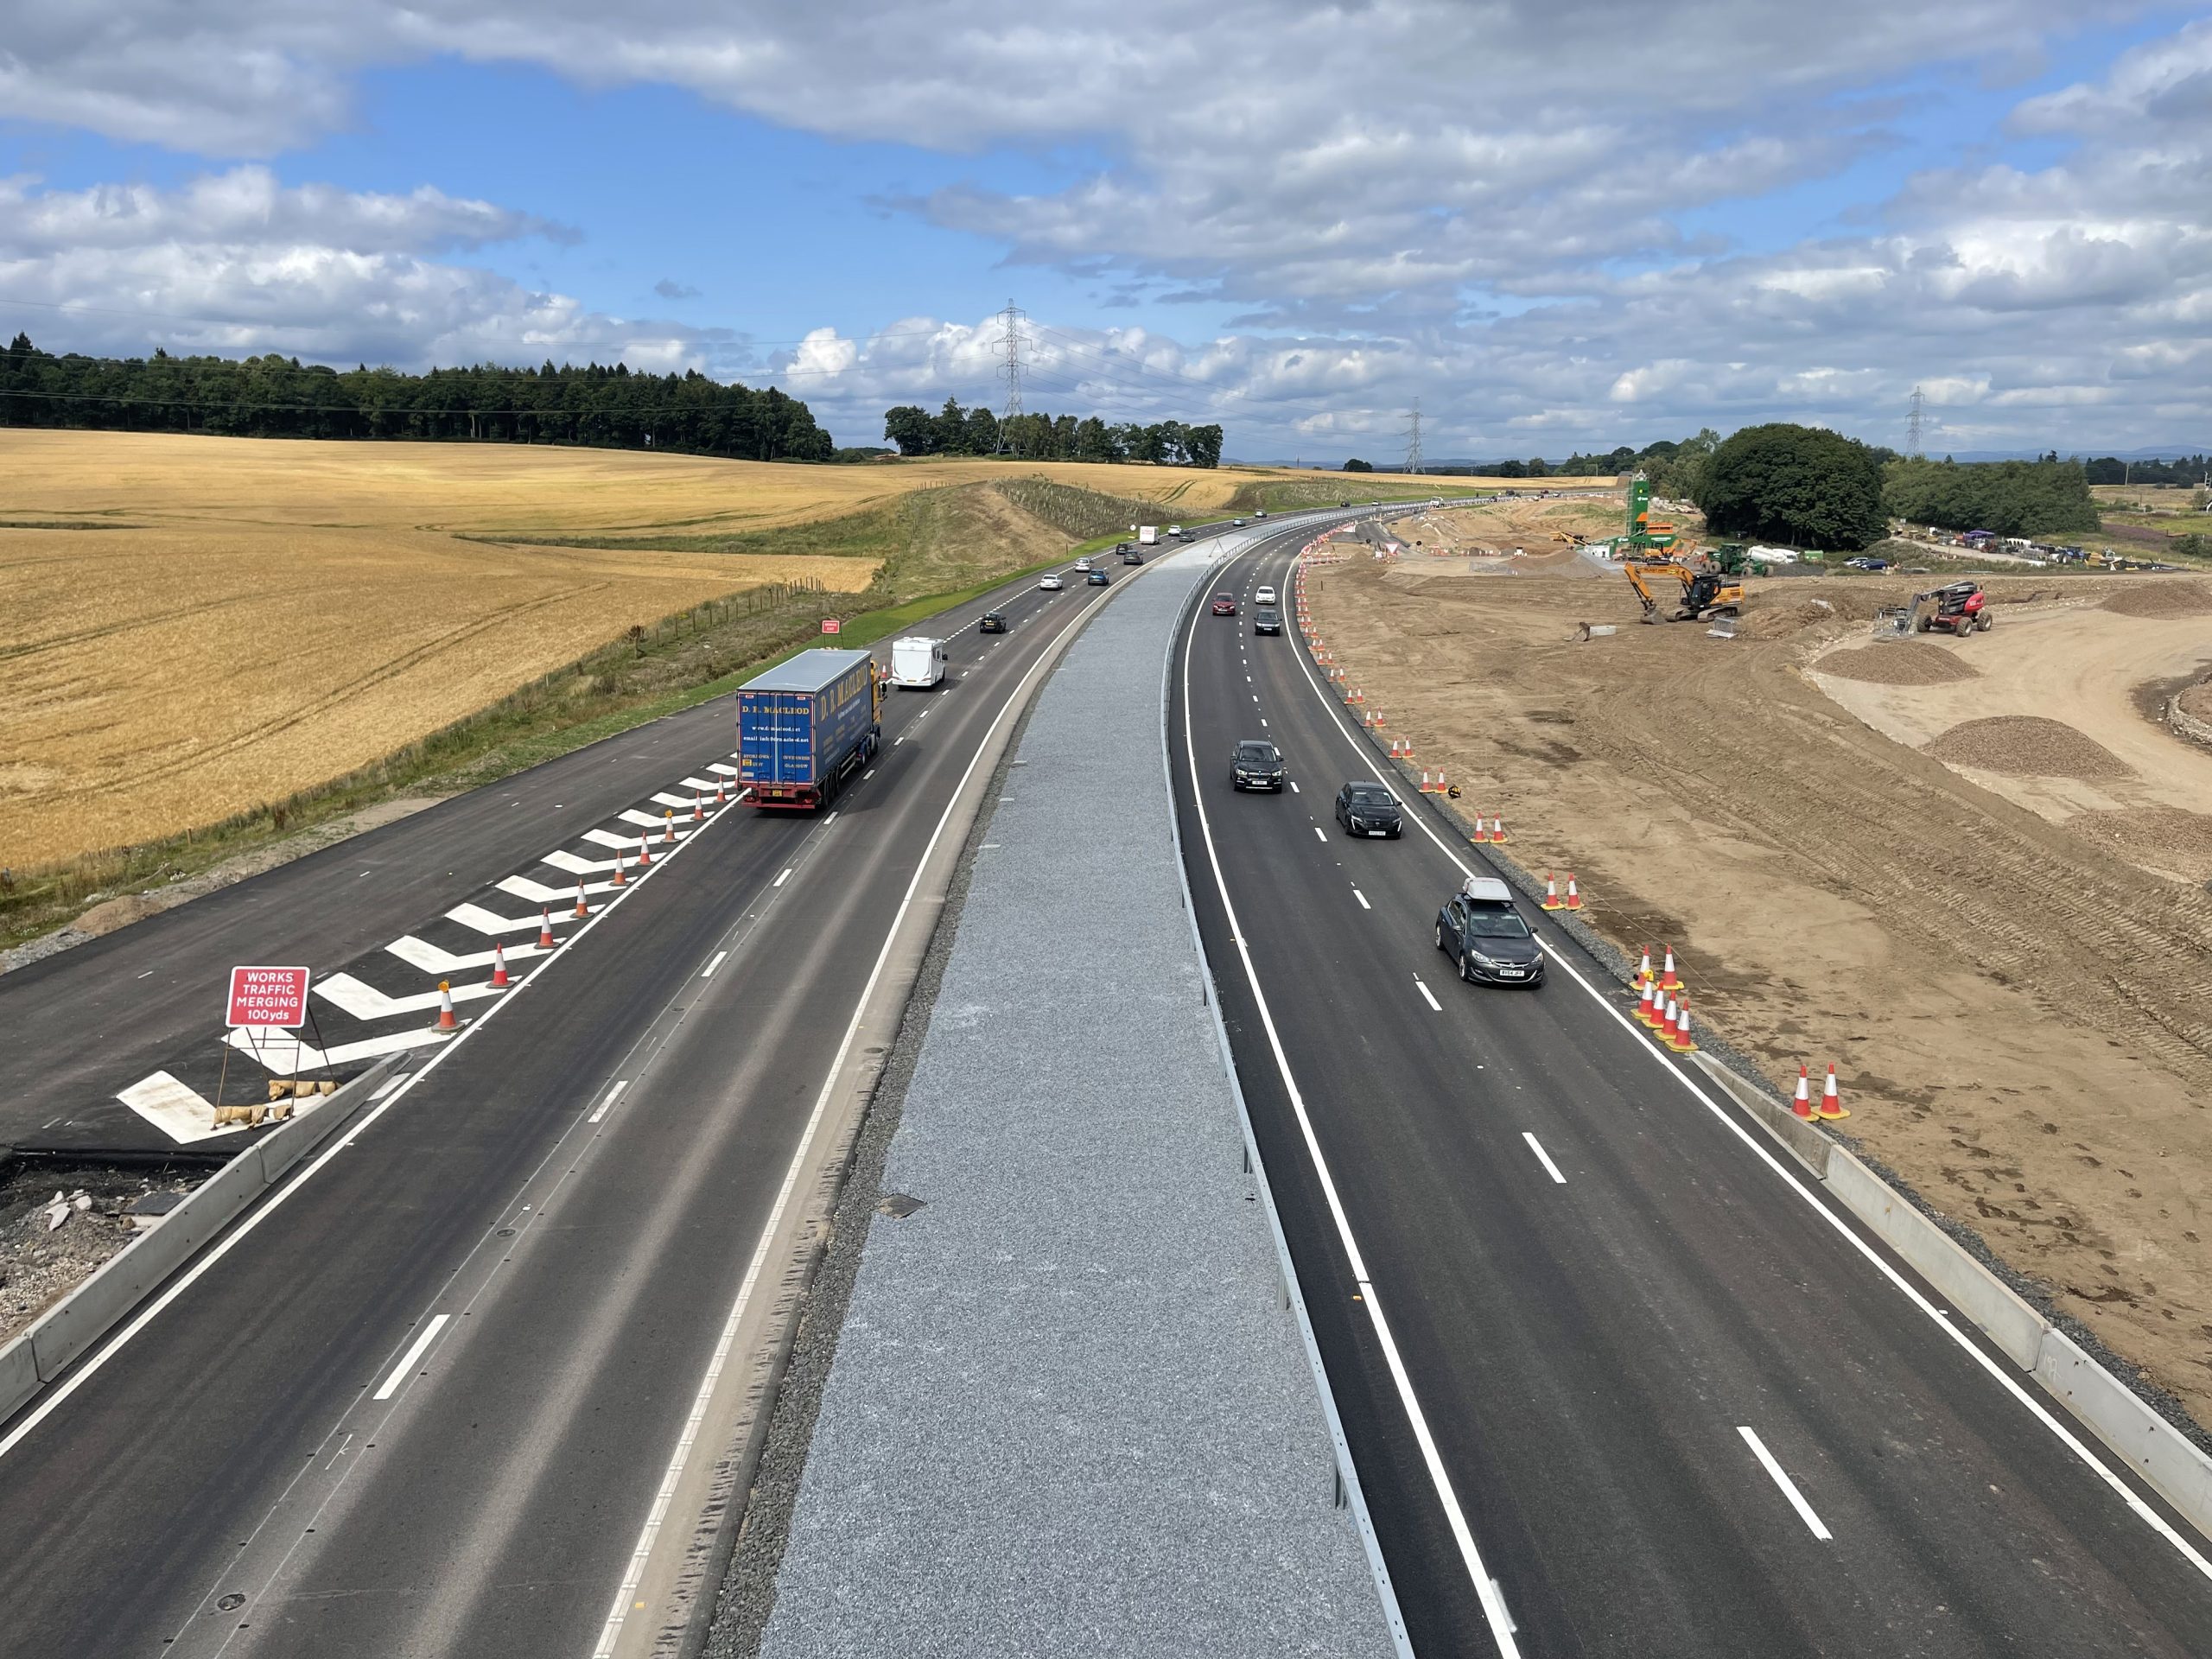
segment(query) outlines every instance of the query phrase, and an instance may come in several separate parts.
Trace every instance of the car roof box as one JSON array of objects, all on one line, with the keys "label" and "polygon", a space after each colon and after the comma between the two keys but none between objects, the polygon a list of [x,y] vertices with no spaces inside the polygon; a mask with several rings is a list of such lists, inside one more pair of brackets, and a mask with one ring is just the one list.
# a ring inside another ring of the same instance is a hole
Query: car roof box
[{"label": "car roof box", "polygon": [[1461,893],[1464,897],[1481,902],[1510,905],[1512,901],[1511,891],[1505,882],[1494,877],[1469,876],[1465,882]]}]

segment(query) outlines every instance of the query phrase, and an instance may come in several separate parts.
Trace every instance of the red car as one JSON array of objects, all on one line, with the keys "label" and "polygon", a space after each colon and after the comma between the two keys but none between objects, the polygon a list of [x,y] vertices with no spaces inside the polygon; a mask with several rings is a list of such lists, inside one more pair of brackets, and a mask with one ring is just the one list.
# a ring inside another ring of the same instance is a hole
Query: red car
[{"label": "red car", "polygon": [[1216,594],[1211,604],[1211,614],[1217,616],[1236,616],[1238,610],[1236,599],[1232,594],[1224,592]]}]

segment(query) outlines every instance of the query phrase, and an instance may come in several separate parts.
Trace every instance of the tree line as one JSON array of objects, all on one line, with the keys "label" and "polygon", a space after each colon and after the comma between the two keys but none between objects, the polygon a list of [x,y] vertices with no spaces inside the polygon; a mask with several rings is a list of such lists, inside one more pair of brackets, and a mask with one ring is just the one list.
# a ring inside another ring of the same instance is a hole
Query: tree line
[{"label": "tree line", "polygon": [[448,440],[660,449],[747,460],[830,461],[836,447],[805,405],[772,387],[759,391],[691,372],[662,374],[593,363],[518,370],[487,365],[408,373],[385,367],[342,371],[271,353],[240,359],[200,356],[115,359],[46,353],[20,332],[0,359],[0,425],[304,438]]},{"label": "tree line", "polygon": [[1224,435],[1219,424],[1192,425],[1172,420],[1152,423],[1109,423],[1097,416],[1023,413],[1001,421],[988,406],[963,410],[956,398],[950,397],[935,415],[918,405],[902,405],[886,410],[884,435],[905,455],[1010,456],[1018,460],[1129,462],[1210,468],[1219,465]]},{"label": "tree line", "polygon": [[2212,463],[2202,454],[2166,461],[2157,460],[2124,461],[2113,457],[2097,458],[2084,463],[2088,484],[2094,485],[2199,486],[2212,480]]}]

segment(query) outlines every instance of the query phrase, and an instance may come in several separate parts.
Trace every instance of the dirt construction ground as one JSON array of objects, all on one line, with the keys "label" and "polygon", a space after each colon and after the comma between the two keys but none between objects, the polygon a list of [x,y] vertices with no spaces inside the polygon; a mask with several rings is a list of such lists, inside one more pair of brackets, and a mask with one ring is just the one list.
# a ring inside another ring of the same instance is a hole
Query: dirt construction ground
[{"label": "dirt construction ground", "polygon": [[[1853,1117],[1842,1127],[2185,1404],[2212,1425],[2212,755],[2154,719],[2170,695],[2212,673],[2212,584],[2155,577],[1992,578],[1993,631],[1874,643],[1876,608],[1909,596],[1912,579],[1818,577],[1754,582],[1737,639],[1690,623],[1643,627],[1626,580],[1543,574],[1543,560],[1361,559],[1316,569],[1308,582],[1318,632],[1419,759],[1464,788],[1460,808],[1503,817],[1524,867],[1575,871],[1598,925],[1625,947],[1670,941],[1683,957],[1699,1013],[1780,1085],[1834,1060]],[[1618,633],[1574,644],[1580,621],[1619,624]]]}]

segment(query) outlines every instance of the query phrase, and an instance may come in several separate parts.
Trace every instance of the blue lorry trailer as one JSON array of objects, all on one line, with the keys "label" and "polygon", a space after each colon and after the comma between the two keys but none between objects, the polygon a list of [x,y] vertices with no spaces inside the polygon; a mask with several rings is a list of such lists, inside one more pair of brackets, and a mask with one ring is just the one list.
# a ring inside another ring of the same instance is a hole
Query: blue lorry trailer
[{"label": "blue lorry trailer", "polygon": [[883,684],[870,652],[815,647],[747,682],[735,694],[740,781],[751,802],[762,809],[812,810],[820,809],[878,751]]}]

